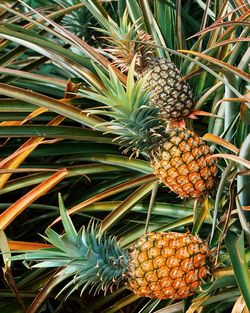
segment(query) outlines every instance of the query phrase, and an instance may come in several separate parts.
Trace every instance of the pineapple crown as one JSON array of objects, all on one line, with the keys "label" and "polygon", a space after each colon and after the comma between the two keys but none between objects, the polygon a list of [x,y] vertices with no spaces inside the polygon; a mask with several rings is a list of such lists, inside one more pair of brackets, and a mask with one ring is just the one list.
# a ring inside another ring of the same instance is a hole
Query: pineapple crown
[{"label": "pineapple crown", "polygon": [[118,135],[116,139],[122,148],[125,148],[124,152],[132,151],[132,153],[137,155],[142,152],[149,153],[158,143],[165,128],[158,115],[159,110],[149,105],[151,89],[144,87],[147,78],[147,74],[136,81],[135,78],[135,70],[134,70],[136,58],[135,56],[129,68],[126,85],[127,86],[123,86],[111,67],[109,70],[109,75],[106,75],[103,70],[95,66],[97,72],[105,87],[105,90],[97,90],[94,86],[90,89],[79,89],[79,93],[85,97],[96,101],[105,105],[106,106],[93,109],[88,109],[88,113],[103,115],[112,119],[102,124],[107,125],[111,133]]},{"label": "pineapple crown", "polygon": [[65,233],[61,235],[50,228],[47,229],[45,238],[53,247],[30,252],[12,257],[12,260],[17,260],[34,261],[37,263],[32,268],[59,268],[55,275],[55,286],[68,278],[69,282],[63,287],[58,296],[67,289],[69,289],[67,297],[77,289],[81,288],[81,293],[89,286],[97,292],[104,290],[105,292],[114,285],[118,285],[124,278],[127,270],[128,256],[127,252],[120,247],[115,238],[107,235],[99,230],[92,221],[87,228],[83,227],[77,232],[65,208],[60,195],[59,196],[59,206]]},{"label": "pineapple crown", "polygon": [[150,35],[143,30],[140,29],[140,18],[134,23],[132,24],[129,19],[127,10],[126,9],[120,21],[119,25],[113,20],[109,17],[103,24],[104,28],[95,28],[104,34],[104,39],[109,43],[107,47],[103,50],[111,54],[109,55],[113,60],[113,64],[117,67],[123,72],[127,72],[130,64],[131,64],[136,54],[135,68],[137,73],[141,73],[145,67],[149,65],[150,61],[153,57],[153,52],[152,48],[153,44],[153,41]]}]

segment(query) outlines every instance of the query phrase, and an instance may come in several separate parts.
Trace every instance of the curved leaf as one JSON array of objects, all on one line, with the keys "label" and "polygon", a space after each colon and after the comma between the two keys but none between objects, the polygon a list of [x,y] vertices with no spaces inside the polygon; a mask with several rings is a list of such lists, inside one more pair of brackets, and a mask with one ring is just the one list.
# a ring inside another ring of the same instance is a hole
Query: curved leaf
[{"label": "curved leaf", "polygon": [[230,257],[234,271],[237,282],[244,298],[248,308],[250,311],[250,292],[249,294],[250,286],[250,278],[249,271],[246,260],[244,248],[244,234],[242,231],[241,235],[237,235],[234,233],[230,231],[229,230],[225,238],[226,247]]},{"label": "curved leaf", "polygon": [[0,83],[0,93],[6,96],[25,101],[32,104],[46,108],[51,111],[55,112],[87,126],[95,128],[99,130],[111,132],[109,128],[101,125],[103,120],[98,117],[95,117],[86,113],[79,109],[68,104],[44,95],[26,90],[21,88],[15,87]]}]

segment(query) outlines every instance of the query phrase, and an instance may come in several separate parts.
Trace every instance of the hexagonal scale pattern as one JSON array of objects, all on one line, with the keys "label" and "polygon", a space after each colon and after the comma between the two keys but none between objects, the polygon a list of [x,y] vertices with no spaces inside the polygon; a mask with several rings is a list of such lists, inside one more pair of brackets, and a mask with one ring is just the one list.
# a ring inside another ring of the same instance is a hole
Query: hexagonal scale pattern
[{"label": "hexagonal scale pattern", "polygon": [[145,86],[152,88],[152,96],[150,100],[150,104],[155,107],[159,108],[161,118],[168,120],[178,120],[182,119],[186,117],[192,112],[194,104],[192,90],[190,86],[186,81],[182,80],[179,69],[171,62],[166,59],[162,58],[153,58],[144,72],[144,73],[149,73],[147,79]]},{"label": "hexagonal scale pattern", "polygon": [[215,159],[209,158],[212,154],[212,152],[208,146],[203,142],[201,138],[192,131],[184,128],[172,129],[168,131],[162,142],[157,148],[152,151],[151,164],[155,175],[167,186],[181,197],[198,197],[209,190],[213,188],[215,181],[215,177],[218,171]]},{"label": "hexagonal scale pattern", "polygon": [[172,298],[173,299],[183,299],[193,294],[195,289],[201,285],[202,280],[207,276],[208,268],[205,261],[210,254],[207,244],[198,237],[187,233],[186,234],[173,232],[166,233],[162,232],[157,233],[150,233],[141,238],[132,248],[130,255],[127,287],[139,296],[162,299]]}]

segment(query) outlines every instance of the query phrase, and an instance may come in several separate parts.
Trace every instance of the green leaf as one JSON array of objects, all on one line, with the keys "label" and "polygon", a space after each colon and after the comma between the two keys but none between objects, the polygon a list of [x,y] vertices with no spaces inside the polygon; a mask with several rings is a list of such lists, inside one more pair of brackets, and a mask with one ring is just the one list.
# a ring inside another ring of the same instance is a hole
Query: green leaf
[{"label": "green leaf", "polygon": [[102,119],[92,116],[88,116],[87,113],[83,113],[80,109],[74,107],[66,103],[61,102],[52,98],[33,92],[23,89],[15,87],[0,83],[0,93],[9,97],[25,101],[32,104],[43,107],[47,108],[47,109],[72,119],[73,120],[81,123],[87,126],[96,128],[100,130],[110,132],[110,130],[105,127],[100,125],[103,121]]},{"label": "green leaf", "polygon": [[[238,175],[237,180],[237,190],[239,194],[239,197],[240,203],[243,207],[246,206],[250,206],[250,194],[249,190],[250,180],[250,176],[248,175]],[[248,135],[243,142],[240,149],[239,157],[246,159],[246,160],[250,160],[250,134],[248,134]],[[239,164],[238,168],[238,172],[242,172],[243,173],[247,171],[247,168]]]},{"label": "green leaf", "polygon": [[201,207],[199,211],[197,216],[194,219],[194,223],[192,231],[192,234],[197,235],[204,222],[209,214],[210,210],[209,210],[211,206],[208,200],[208,198],[206,198],[203,202]]},{"label": "green leaf", "polygon": [[[119,172],[123,171],[122,167],[109,165],[99,164],[95,164],[91,163],[91,164],[75,166],[67,166],[68,173],[67,178],[79,176],[86,175],[86,178],[91,175],[91,176],[95,174],[97,175],[101,173],[106,173]],[[6,193],[15,191],[19,189],[31,186],[40,183],[51,175],[51,172],[47,171],[49,172],[35,174],[27,175],[18,179],[8,182],[4,185],[0,191],[0,195]],[[60,169],[60,165],[55,168]],[[29,172],[29,169],[26,170]]]},{"label": "green leaf", "polygon": [[97,131],[90,130],[77,127],[61,126],[45,126],[32,125],[28,126],[4,126],[0,127],[0,137],[4,138],[19,137],[38,137],[55,138],[59,138],[75,140],[89,141],[94,142],[114,144],[113,142],[113,138],[109,136],[103,134]]},{"label": "green leaf", "polygon": [[[88,205],[101,200],[112,195],[114,195],[118,193],[141,185],[145,185],[152,182],[156,181],[157,179],[153,174],[149,174],[138,178],[132,179],[128,182],[122,183],[102,192],[97,194],[78,204],[68,210],[69,214],[73,214],[78,212],[82,210]],[[62,219],[60,217],[53,221],[52,225],[58,222],[58,221]]]},{"label": "green leaf", "polygon": [[55,77],[46,76],[38,74],[27,72],[29,71],[24,71],[0,67],[0,73],[6,75],[28,79],[33,81],[37,81],[40,82],[45,85],[52,85],[60,87],[64,90],[66,86],[67,81],[62,79],[59,79]]},{"label": "green leaf", "polygon": [[250,311],[250,292],[249,294],[250,286],[250,275],[246,260],[244,248],[244,235],[243,231],[240,235],[238,235],[230,231],[229,230],[225,238],[226,247],[234,270],[236,280],[244,298],[248,308]]},{"label": "green leaf", "polygon": [[142,13],[140,7],[137,2],[136,0],[126,0],[126,4],[128,9],[129,14],[133,22],[134,23],[136,23],[139,19],[141,26],[145,31],[145,23],[143,19],[140,17],[142,17]]},{"label": "green leaf", "polygon": [[144,184],[135,191],[128,196],[123,202],[104,219],[100,225],[100,229],[103,231],[107,230],[109,228],[116,222],[125,214],[129,212],[134,206],[134,205],[145,197],[152,189],[155,183],[150,183],[148,184]]},{"label": "green leaf", "polygon": [[150,174],[153,172],[151,167],[150,166],[149,162],[144,161],[133,158],[131,158],[123,156],[108,154],[109,153],[101,154],[97,154],[93,153],[88,155],[83,155],[81,156],[81,160],[90,161],[95,161],[107,164],[119,166],[129,169],[133,170],[146,174]]},{"label": "green leaf", "polygon": [[9,112],[7,113],[14,112],[31,112],[33,111],[38,107],[36,106],[23,101],[21,101],[14,99],[4,98],[0,98],[0,113],[5,112]]},{"label": "green leaf", "polygon": [[147,31],[152,37],[155,43],[155,46],[158,56],[163,57],[168,57],[168,53],[167,50],[163,49],[162,48],[166,47],[165,42],[160,29],[151,10],[148,0],[139,0],[140,4],[143,15],[143,19],[145,23],[147,30]]},{"label": "green leaf", "polygon": [[[149,225],[148,230],[150,232],[167,231],[176,230],[176,229],[184,227],[193,223],[193,215],[186,215],[185,217],[181,218],[169,223],[165,223],[163,227],[161,224],[162,217],[156,220],[156,221],[153,225]],[[145,228],[145,224],[141,225],[143,226],[138,226],[125,234],[124,233],[122,237],[119,241],[122,247],[128,247],[140,237],[144,235]]]},{"label": "green leaf", "polygon": [[62,197],[60,193],[59,192],[58,197],[60,213],[61,216],[64,229],[69,239],[73,242],[75,242],[77,238],[77,232],[74,226],[64,205]]},{"label": "green leaf", "polygon": [[232,163],[231,161],[225,169],[220,180],[216,195],[214,208],[213,217],[213,221],[212,226],[210,243],[213,242],[213,237],[216,229],[216,225],[218,220],[218,214],[220,206],[221,200],[223,193],[223,191],[228,179],[228,177],[230,174],[234,165],[233,161]]}]

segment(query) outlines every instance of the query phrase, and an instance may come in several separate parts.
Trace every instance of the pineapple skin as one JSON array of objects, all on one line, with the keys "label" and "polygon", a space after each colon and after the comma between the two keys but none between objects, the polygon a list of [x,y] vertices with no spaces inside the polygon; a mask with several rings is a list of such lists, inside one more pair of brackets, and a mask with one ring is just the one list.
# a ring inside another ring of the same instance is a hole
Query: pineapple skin
[{"label": "pineapple skin", "polygon": [[139,296],[162,299],[183,299],[194,294],[194,290],[201,286],[203,280],[208,274],[207,258],[210,254],[207,244],[198,237],[187,233],[185,234],[173,232],[165,233],[161,231],[156,233],[149,233],[139,239],[132,249],[129,262],[130,269],[128,274],[129,278],[126,287]]},{"label": "pineapple skin", "polygon": [[215,177],[218,171],[215,159],[207,158],[212,155],[210,148],[203,142],[201,138],[192,131],[184,128],[178,129],[170,129],[158,147],[152,151],[151,164],[155,175],[169,188],[183,198],[188,197],[192,197],[196,198],[212,189],[215,183]]},{"label": "pineapple skin", "polygon": [[181,120],[189,116],[193,110],[194,105],[192,89],[188,83],[182,79],[180,72],[176,66],[171,62],[166,59],[162,58],[152,58],[149,64],[143,73],[148,75],[145,85],[146,88],[151,88],[152,94],[150,101],[150,105],[159,109],[159,114],[160,118],[167,121],[175,120]]}]

